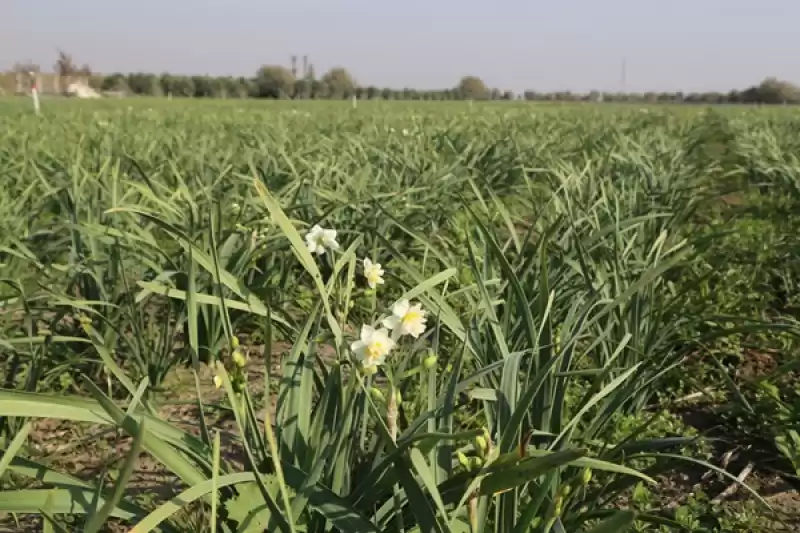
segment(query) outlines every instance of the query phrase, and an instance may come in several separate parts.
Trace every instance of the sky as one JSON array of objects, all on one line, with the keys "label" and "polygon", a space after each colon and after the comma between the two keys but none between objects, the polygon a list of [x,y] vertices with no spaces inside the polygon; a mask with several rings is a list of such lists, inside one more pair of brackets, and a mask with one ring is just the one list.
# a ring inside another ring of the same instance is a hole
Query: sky
[{"label": "sky", "polygon": [[800,85],[800,0],[493,0],[383,0],[135,0],[0,0],[0,70],[10,69],[15,61],[32,61],[51,71],[60,47],[79,64],[88,63],[95,72],[169,72],[178,74],[251,75],[263,64],[290,65],[290,55],[307,56],[318,74],[338,65],[347,68],[359,84],[398,88],[436,89],[454,87],[463,75],[478,75],[488,86],[514,90],[630,91],[722,91],[750,86],[771,75]]}]

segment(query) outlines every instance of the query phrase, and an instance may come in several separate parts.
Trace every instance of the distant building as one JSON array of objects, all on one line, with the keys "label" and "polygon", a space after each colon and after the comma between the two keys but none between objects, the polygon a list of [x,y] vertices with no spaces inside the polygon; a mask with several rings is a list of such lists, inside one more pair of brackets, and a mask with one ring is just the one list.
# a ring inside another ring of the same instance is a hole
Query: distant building
[{"label": "distant building", "polygon": [[100,98],[101,96],[99,93],[87,85],[83,83],[79,82],[73,82],[68,85],[67,90],[68,95],[83,99],[89,99]]}]

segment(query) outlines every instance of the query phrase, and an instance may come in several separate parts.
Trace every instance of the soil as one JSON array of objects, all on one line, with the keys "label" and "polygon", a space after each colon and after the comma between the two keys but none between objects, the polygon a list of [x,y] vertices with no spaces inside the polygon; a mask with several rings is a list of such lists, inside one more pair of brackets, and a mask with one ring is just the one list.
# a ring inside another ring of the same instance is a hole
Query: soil
[{"label": "soil", "polygon": [[[30,455],[32,459],[87,481],[97,483],[101,478],[113,483],[106,473],[120,466],[130,449],[132,439],[104,426],[48,419],[34,421],[28,443],[35,452]],[[188,368],[178,368],[163,385],[164,393],[153,402],[159,404],[157,411],[159,417],[198,437],[200,436],[200,418],[196,398],[194,373]],[[236,423],[230,411],[217,408],[225,397],[225,392],[214,386],[212,368],[202,364],[199,377],[206,421],[209,426],[221,431],[222,453],[223,459],[231,464],[244,466],[243,453],[236,436]],[[154,507],[179,493],[181,489],[180,481],[147,453],[141,453],[129,486],[128,495],[152,502],[148,507]],[[244,352],[248,354],[247,372],[249,385],[256,402],[262,402],[266,376],[262,346],[243,347]],[[20,523],[15,523],[13,517],[0,515],[0,533],[30,533],[42,531],[41,520],[33,517],[18,517]],[[271,375],[277,376],[280,369],[278,363],[290,347],[285,344],[273,346]],[[113,532],[126,530],[122,524],[110,524],[106,531]],[[256,416],[264,421],[263,406]],[[39,488],[34,482],[25,488]],[[274,411],[274,398],[269,402]]]}]

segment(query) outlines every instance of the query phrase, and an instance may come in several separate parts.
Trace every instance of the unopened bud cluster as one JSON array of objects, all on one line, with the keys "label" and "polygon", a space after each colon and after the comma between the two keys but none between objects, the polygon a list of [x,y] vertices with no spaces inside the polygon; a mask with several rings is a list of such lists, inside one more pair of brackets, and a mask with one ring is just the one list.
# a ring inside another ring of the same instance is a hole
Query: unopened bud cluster
[{"label": "unopened bud cluster", "polygon": [[[240,349],[240,342],[237,336],[232,336],[230,340],[231,351],[230,358],[232,365],[229,371],[229,376],[231,380],[231,384],[233,389],[237,394],[241,393],[244,389],[246,381],[246,374],[245,369],[247,362],[247,357]],[[223,387],[223,380],[219,372],[214,378],[214,383],[217,388]],[[215,364],[222,368],[226,366],[223,361],[217,361]]]}]

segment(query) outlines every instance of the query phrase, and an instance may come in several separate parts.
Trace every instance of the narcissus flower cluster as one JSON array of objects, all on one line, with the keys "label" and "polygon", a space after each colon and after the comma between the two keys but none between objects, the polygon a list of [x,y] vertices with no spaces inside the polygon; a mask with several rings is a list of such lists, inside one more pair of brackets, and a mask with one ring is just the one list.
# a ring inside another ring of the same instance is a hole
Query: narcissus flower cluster
[{"label": "narcissus flower cluster", "polygon": [[[419,303],[414,304],[404,299],[397,302],[392,306],[391,315],[380,321],[383,327],[377,328],[370,325],[363,325],[360,332],[359,339],[351,344],[351,349],[366,373],[374,373],[385,362],[386,358],[395,347],[399,338],[408,335],[416,339],[425,332],[426,324],[426,312]],[[314,225],[305,236],[306,246],[309,252],[322,255],[328,250],[336,251],[340,248],[336,238],[338,232],[334,229],[325,229],[318,225]],[[381,264],[374,262],[369,258],[362,259],[363,273],[369,287],[374,290],[385,282],[384,277],[385,271]]]},{"label": "narcissus flower cluster", "polygon": [[392,315],[381,320],[382,328],[376,329],[368,325],[362,325],[360,339],[351,344],[351,348],[367,374],[375,373],[379,366],[385,363],[386,356],[394,349],[400,337],[407,335],[417,339],[425,330],[427,313],[420,304],[412,304],[407,300],[400,300],[392,306]]}]

